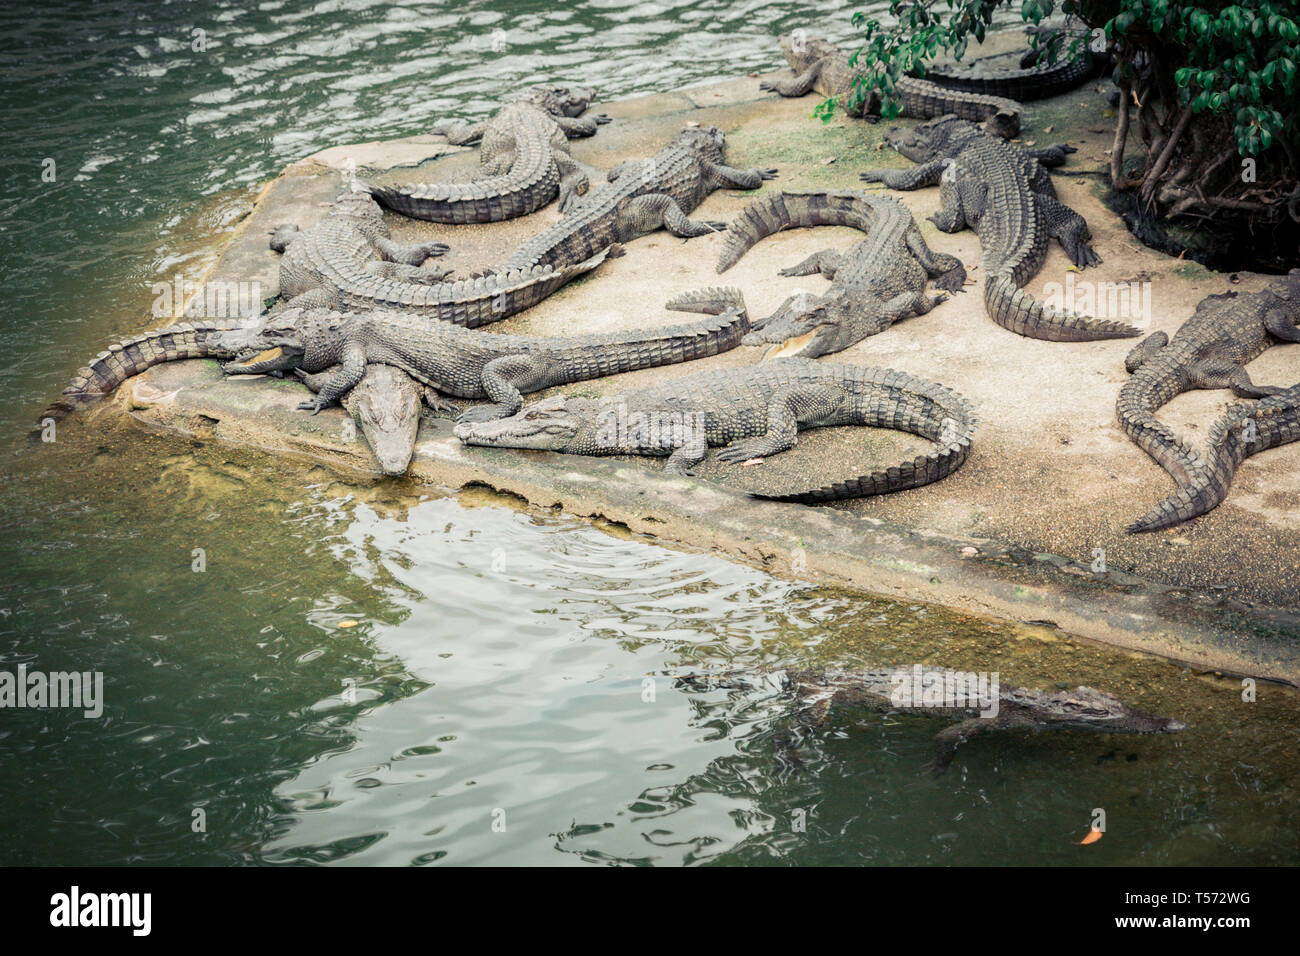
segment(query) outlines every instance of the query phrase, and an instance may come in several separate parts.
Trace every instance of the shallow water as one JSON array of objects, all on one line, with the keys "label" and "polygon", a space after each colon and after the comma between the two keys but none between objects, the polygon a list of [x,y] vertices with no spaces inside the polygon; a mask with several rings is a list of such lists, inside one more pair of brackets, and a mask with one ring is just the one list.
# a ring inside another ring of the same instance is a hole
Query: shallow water
[{"label": "shallow water", "polygon": [[[7,441],[0,497],[0,669],[102,671],[107,703],[98,720],[56,709],[0,711],[0,863],[846,863],[1294,863],[1300,830],[1295,792],[1300,704],[1292,691],[1263,686],[1258,703],[1242,703],[1240,683],[1093,646],[1060,634],[779,580],[754,569],[478,494],[442,498],[410,485],[352,486],[309,466],[148,435],[124,425],[85,428],[69,421],[51,447]],[[772,36],[807,22],[803,3],[705,5],[628,3],[407,5],[276,2],[256,6],[107,3],[65,14],[0,12],[5,120],[0,130],[0,235],[7,295],[0,297],[0,430],[15,439],[89,352],[146,322],[151,283],[198,274],[258,185],[288,161],[337,142],[419,133],[443,115],[479,116],[516,84],[549,78],[599,85],[607,96],[633,95],[778,65]],[[1155,737],[1006,733],[973,740],[939,779],[924,770],[940,720],[836,710],[828,727],[792,748],[789,704],[760,694],[686,691],[674,674],[803,663],[946,666],[999,672],[1003,684],[1091,684],[1191,725],[1182,735]],[[1095,807],[1108,811],[1105,839],[1079,848]],[[842,38],[852,4],[829,4],[822,22]],[[41,182],[42,159],[55,159],[55,182]],[[191,49],[194,27],[206,30],[203,53]]]}]

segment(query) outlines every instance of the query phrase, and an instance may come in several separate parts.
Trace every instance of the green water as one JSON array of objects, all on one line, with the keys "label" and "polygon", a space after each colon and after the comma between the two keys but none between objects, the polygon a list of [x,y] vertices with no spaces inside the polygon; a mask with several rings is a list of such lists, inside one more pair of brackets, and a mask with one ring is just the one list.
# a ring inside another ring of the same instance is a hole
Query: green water
[{"label": "green water", "polygon": [[[115,4],[1,12],[0,234],[6,293],[0,300],[0,444],[0,669],[102,671],[106,701],[99,719],[60,709],[0,709],[0,863],[914,863],[1295,863],[1300,838],[1296,791],[1300,704],[1292,691],[1264,686],[1245,704],[1239,683],[1092,646],[1058,633],[841,593],[481,495],[443,496],[403,483],[356,487],[306,465],[149,435],[127,425],[66,423],[53,446],[25,442],[24,430],[90,351],[146,322],[151,283],[199,273],[256,187],[288,161],[335,142],[412,134],[443,115],[479,115],[516,83],[556,77],[627,96],[777,65],[771,36],[806,23],[800,3],[672,4],[465,3],[454,6],[275,2],[256,5]],[[671,675],[703,669],[803,663],[932,665],[998,671],[1003,684],[1090,684],[1190,724],[1183,734],[1159,737],[1009,733],[972,740],[942,778],[924,771],[939,720],[844,711],[792,752],[788,705],[759,695],[685,692]],[[1105,839],[1080,848],[1095,807],[1107,810]],[[851,5],[830,5],[823,19],[842,37]],[[207,51],[191,50],[192,29],[205,29]],[[55,182],[40,180],[45,158],[55,159]]]}]

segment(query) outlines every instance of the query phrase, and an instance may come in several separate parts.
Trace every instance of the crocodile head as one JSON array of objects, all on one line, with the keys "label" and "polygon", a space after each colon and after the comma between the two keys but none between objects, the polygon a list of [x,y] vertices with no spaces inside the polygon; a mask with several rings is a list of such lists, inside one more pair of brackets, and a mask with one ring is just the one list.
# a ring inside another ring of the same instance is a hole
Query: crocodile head
[{"label": "crocodile head", "polygon": [[974,125],[951,114],[947,114],[910,128],[891,127],[884,135],[885,142],[895,150],[914,162],[923,163],[934,159],[954,156],[968,139],[979,131]]},{"label": "crocodile head", "polygon": [[866,303],[851,303],[839,300],[833,296],[826,296],[804,309],[780,315],[762,331],[764,341],[779,341],[764,354],[762,361],[797,356],[808,359],[841,351],[859,341],[862,335],[859,329],[865,316],[875,317]]},{"label": "crocodile head", "polygon": [[1288,303],[1289,308],[1293,311],[1300,311],[1300,268],[1293,268],[1285,277],[1280,277],[1267,288],[1269,292]]},{"label": "crocodile head", "polygon": [[342,194],[336,199],[330,210],[330,215],[343,215],[364,220],[370,220],[376,223],[382,222],[382,209],[367,191],[351,191]]},{"label": "crocodile head", "polygon": [[304,309],[287,309],[258,325],[218,332],[208,337],[213,348],[235,356],[235,360],[222,367],[227,374],[261,374],[292,369],[300,366],[307,347],[307,338],[302,327],[307,315]]},{"label": "crocodile head", "polygon": [[557,395],[525,406],[513,416],[483,423],[462,423],[455,426],[453,434],[465,444],[512,448],[537,449],[564,452],[574,448],[583,436],[593,430],[599,417],[598,402],[588,399]]},{"label": "crocodile head", "polygon": [[699,153],[702,159],[720,164],[724,161],[726,144],[723,132],[716,127],[691,125],[685,127],[674,138],[671,145],[687,147]]},{"label": "crocodile head", "polygon": [[796,74],[803,73],[816,62],[828,56],[839,52],[837,47],[823,36],[808,36],[804,30],[797,30],[789,34],[782,34],[778,40],[783,54],[788,64]]},{"label": "crocodile head", "polygon": [[383,473],[390,476],[404,475],[412,459],[420,418],[420,388],[405,372],[388,365],[370,363],[363,378],[344,399],[345,407],[359,425]]},{"label": "crocodile head", "polygon": [[1006,692],[1004,703],[1022,708],[1036,720],[1048,724],[1082,730],[1128,733],[1172,733],[1184,730],[1187,724],[1179,720],[1163,717],[1129,708],[1116,697],[1086,686],[1081,686],[1069,690],[1053,692],[1033,691],[1018,689]]},{"label": "crocodile head", "polygon": [[531,87],[512,99],[518,102],[528,102],[557,116],[570,117],[579,117],[587,110],[596,95],[596,89],[591,87],[572,87],[541,84]]}]

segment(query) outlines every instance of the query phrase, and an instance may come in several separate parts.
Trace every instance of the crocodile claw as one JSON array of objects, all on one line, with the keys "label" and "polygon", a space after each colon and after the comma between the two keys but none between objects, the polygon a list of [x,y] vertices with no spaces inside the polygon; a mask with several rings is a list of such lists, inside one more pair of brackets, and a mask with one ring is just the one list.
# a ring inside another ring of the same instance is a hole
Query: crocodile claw
[{"label": "crocodile claw", "polygon": [[720,450],[717,454],[717,460],[730,463],[747,461],[751,459],[764,457],[768,452],[761,447],[759,442],[752,440],[742,440],[734,443]]},{"label": "crocodile claw", "polygon": [[490,422],[506,417],[510,414],[509,410],[504,406],[492,403],[467,408],[460,414],[456,420],[458,424],[468,424]]},{"label": "crocodile claw", "polygon": [[311,411],[312,415],[318,414],[321,409],[326,407],[326,403],[318,399],[314,399],[301,402],[295,407],[299,410]]}]

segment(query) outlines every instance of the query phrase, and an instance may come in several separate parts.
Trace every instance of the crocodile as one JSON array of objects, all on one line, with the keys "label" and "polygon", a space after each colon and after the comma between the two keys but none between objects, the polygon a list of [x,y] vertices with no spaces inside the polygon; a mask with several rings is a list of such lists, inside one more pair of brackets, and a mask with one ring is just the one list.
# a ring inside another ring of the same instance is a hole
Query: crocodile
[{"label": "crocodile", "polygon": [[506,270],[524,270],[553,267],[562,268],[577,262],[588,261],[612,245],[623,243],[662,227],[678,237],[689,238],[725,230],[725,223],[692,221],[686,217],[717,188],[753,190],[777,176],[776,169],[736,169],[724,164],[726,146],[723,132],[715,127],[687,126],[663,149],[650,158],[622,163],[606,172],[607,183],[592,190],[554,225],[523,243],[505,265]]},{"label": "crocodile", "polygon": [[[383,474],[390,476],[401,476],[407,472],[413,454],[420,418],[421,400],[428,398],[437,408],[437,396],[429,396],[427,387],[411,378],[405,371],[387,364],[373,363],[366,365],[363,377],[341,400],[341,404],[360,428]],[[295,368],[295,372],[311,390],[321,387],[318,378]]]},{"label": "crocodile", "polygon": [[401,313],[341,313],[322,310],[288,310],[262,324],[219,332],[213,345],[240,357],[224,367],[228,374],[259,374],[297,369],[314,375],[306,380],[316,395],[298,407],[315,413],[339,400],[360,381],[370,363],[391,364],[428,388],[424,398],[444,411],[457,410],[440,398],[488,399],[492,402],[464,410],[461,422],[482,422],[515,414],[522,407],[522,394],[558,385],[708,357],[738,346],[750,325],[738,290],[725,288],[700,291],[691,303],[679,298],[678,308],[707,313],[711,318],[659,328],[565,337],[537,337],[480,332],[442,323],[431,324]]},{"label": "crocodile", "polygon": [[[1086,33],[1080,38],[1076,32],[1053,32],[1048,41],[1022,55],[1018,69],[999,68],[990,69],[979,63],[927,64],[924,78],[949,89],[1006,98],[1019,102],[1043,99],[1071,91],[1099,74],[1107,62],[1107,58],[1091,51],[1086,44]],[[1062,58],[1053,63],[1043,62],[1054,51],[1060,53],[1065,41],[1075,42],[1076,37],[1085,45],[1072,57],[1066,49]]]},{"label": "crocodile", "polygon": [[1237,466],[1245,456],[1294,439],[1287,423],[1295,419],[1283,400],[1261,407],[1249,442],[1221,424],[1208,459],[1156,419],[1154,412],[1183,392],[1194,389],[1230,388],[1241,398],[1262,398],[1287,394],[1285,388],[1255,385],[1244,366],[1274,344],[1300,341],[1300,269],[1295,269],[1263,291],[1251,293],[1226,292],[1202,299],[1191,318],[1180,327],[1171,340],[1165,332],[1152,333],[1132,350],[1124,362],[1132,377],[1121,387],[1115,411],[1125,433],[1175,479],[1179,490],[1128,527],[1130,533],[1163,529],[1206,513],[1222,502]]},{"label": "crocodile", "polygon": [[970,403],[951,390],[890,369],[828,364],[790,357],[753,366],[698,373],[657,386],[599,399],[559,396],[532,403],[513,416],[488,423],[462,423],[453,432],[465,444],[546,450],[583,455],[633,454],[669,457],[665,467],[668,474],[685,475],[708,455],[708,448],[723,446],[717,459],[734,463],[776,454],[795,446],[799,430],[833,425],[860,425],[900,429],[935,441],[932,450],[897,466],[820,484],[809,483],[776,493],[754,493],[758,497],[806,503],[831,501],[914,488],[939,480],[960,466],[967,456],[976,422]]},{"label": "crocodile", "polygon": [[[783,54],[796,76],[791,80],[761,81],[760,88],[787,97],[801,97],[812,91],[840,100],[850,116],[873,117],[880,114],[882,102],[879,93],[873,91],[864,94],[855,90],[856,81],[867,77],[867,71],[850,64],[850,56],[824,37],[810,37],[800,33],[781,35],[779,41]],[[922,78],[903,76],[895,80],[895,91],[901,102],[901,116],[923,119],[952,114],[986,125],[992,134],[1008,139],[1018,135],[1021,125],[1020,104],[1010,99],[949,89]]]},{"label": "crocodile", "polygon": [[[757,322],[743,344],[785,343],[767,354],[769,358],[797,355],[811,358],[843,350],[870,335],[878,334],[906,315],[921,315],[962,287],[966,274],[961,262],[951,255],[933,252],[922,237],[909,210],[892,197],[855,191],[776,193],[751,203],[731,222],[717,272],[725,272],[758,241],[782,229],[831,224],[853,226],[868,234],[843,254],[826,249],[791,267],[779,271],[782,276],[822,275],[833,282],[824,296],[791,295],[773,315]],[[929,298],[923,293],[929,277],[942,291]]]},{"label": "crocodile", "polygon": [[862,181],[883,183],[892,189],[911,190],[939,183],[942,208],[930,218],[941,231],[954,232],[971,225],[981,240],[986,312],[1001,326],[1028,338],[1075,342],[1138,336],[1140,331],[1124,323],[1098,319],[1042,303],[1021,288],[1044,265],[1051,236],[1058,239],[1077,268],[1098,264],[1102,260],[1091,248],[1087,223],[1078,213],[1061,203],[1041,160],[1043,155],[1063,159],[1061,147],[1046,147],[1046,153],[1024,151],[987,134],[974,125],[950,115],[904,130],[893,130],[885,138],[897,151],[921,164],[913,169],[874,169],[859,173]]},{"label": "crocodile", "polygon": [[704,690],[719,688],[743,691],[776,691],[776,696],[795,699],[801,719],[814,727],[824,724],[833,705],[933,716],[957,722],[936,734],[931,769],[936,774],[947,770],[960,744],[985,731],[1019,728],[1039,730],[1067,729],[1133,734],[1174,733],[1187,729],[1185,722],[1130,708],[1113,695],[1085,686],[1055,692],[1000,685],[996,676],[914,666],[910,668],[859,670],[837,669],[679,676],[677,681],[688,688]]},{"label": "crocodile", "polygon": [[344,193],[317,226],[302,232],[292,225],[282,225],[272,233],[271,248],[284,254],[280,268],[280,302],[271,311],[289,308],[321,308],[339,310],[392,309],[474,328],[496,321],[535,305],[575,277],[597,267],[611,251],[606,247],[581,261],[514,269],[447,282],[448,270],[419,268],[427,259],[445,254],[448,247],[441,243],[398,244],[391,240],[381,209],[367,192]]},{"label": "crocodile", "polygon": [[515,96],[490,120],[470,126],[462,124],[438,124],[450,142],[459,146],[480,142],[480,168],[471,182],[415,183],[368,187],[371,194],[382,206],[414,218],[443,223],[463,224],[503,221],[532,213],[559,196],[561,210],[567,209],[589,186],[588,175],[569,154],[568,139],[595,135],[598,126],[611,121],[605,114],[579,119],[594,97],[594,89],[536,85]]}]

